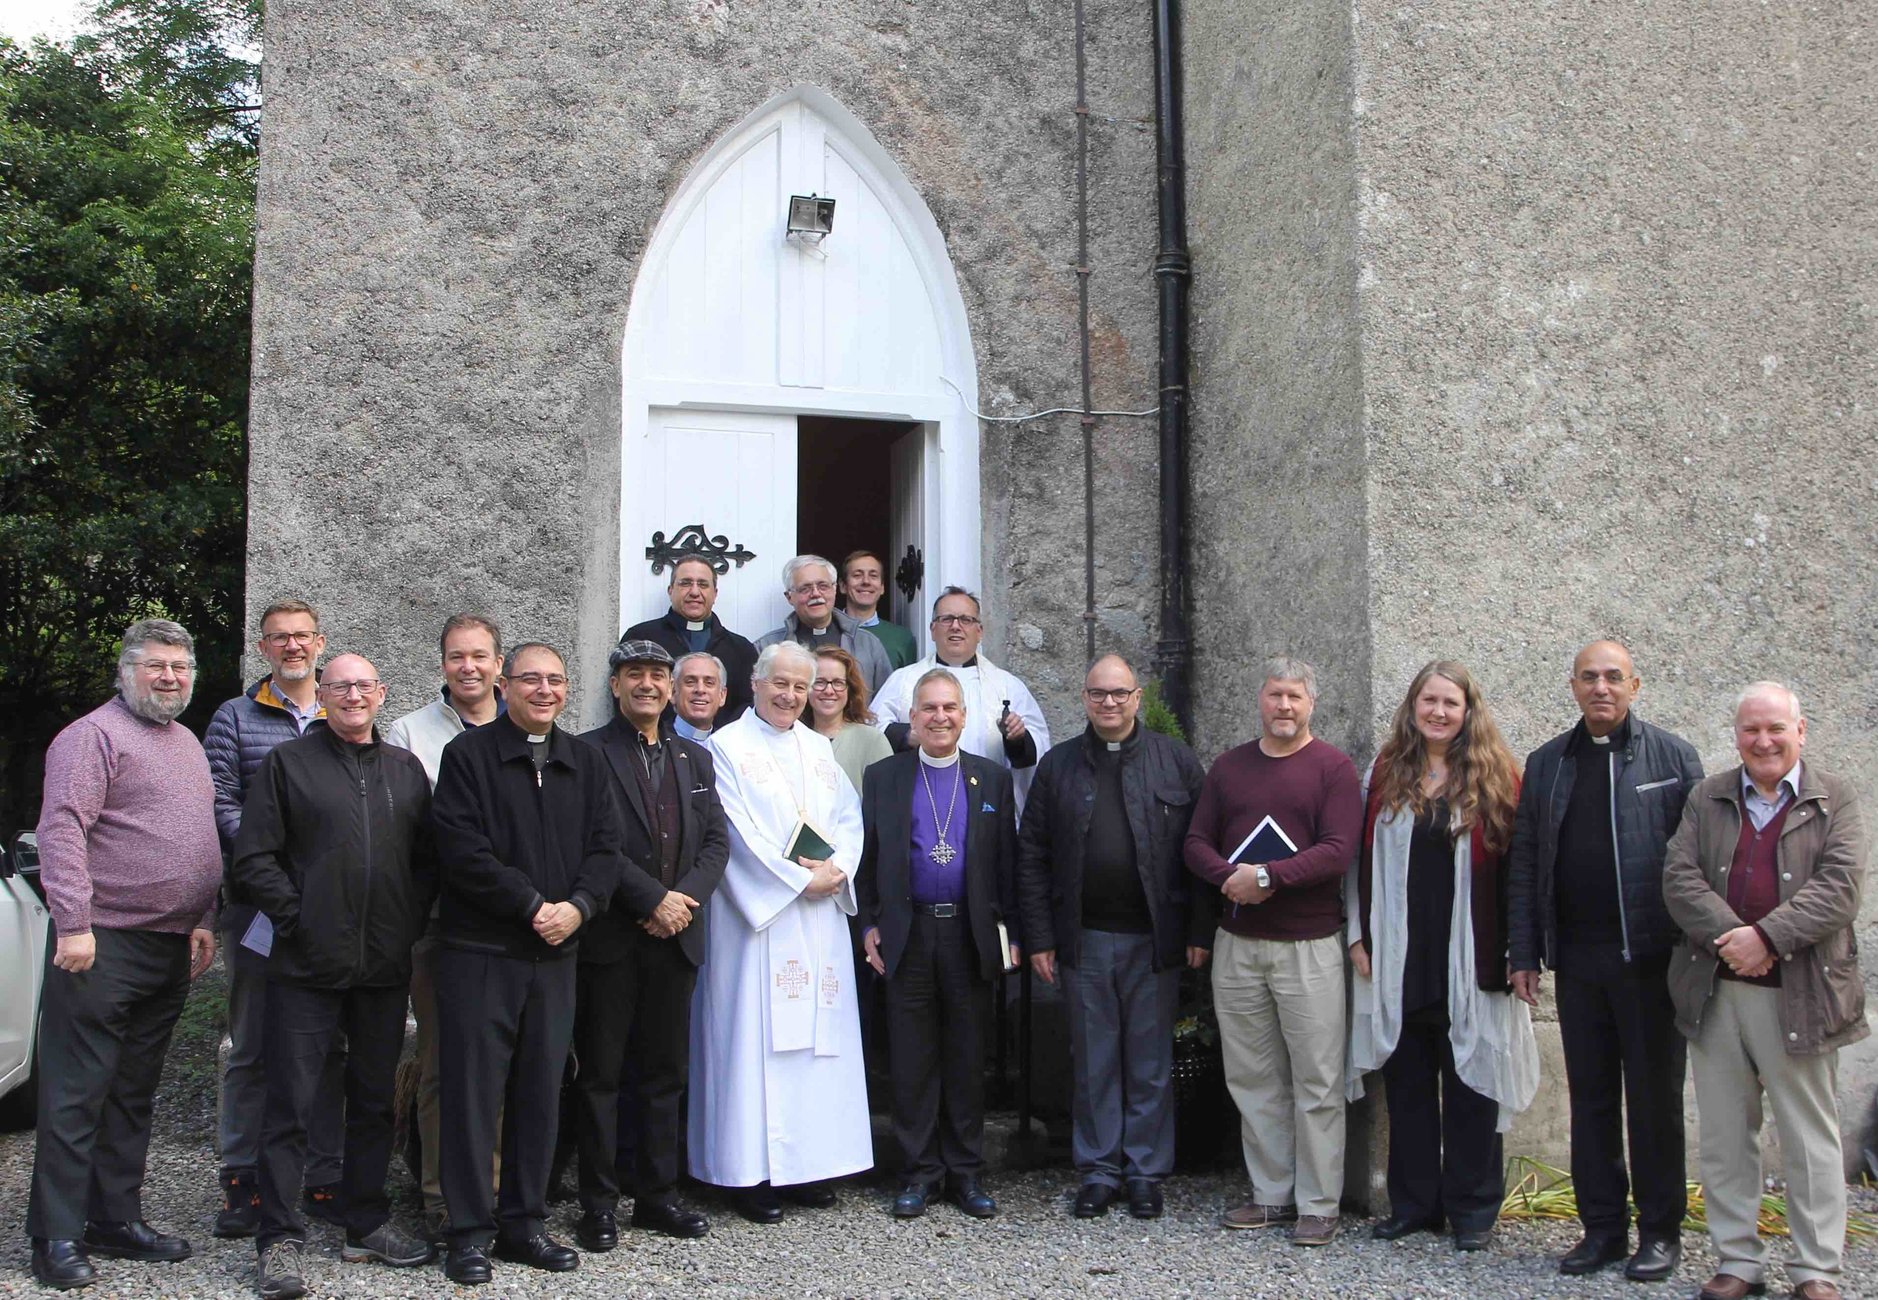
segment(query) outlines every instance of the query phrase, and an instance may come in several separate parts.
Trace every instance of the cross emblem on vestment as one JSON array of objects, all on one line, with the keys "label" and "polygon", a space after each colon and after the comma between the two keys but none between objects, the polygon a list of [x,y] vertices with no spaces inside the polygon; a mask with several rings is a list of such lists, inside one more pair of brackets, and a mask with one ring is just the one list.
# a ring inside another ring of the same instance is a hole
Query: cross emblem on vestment
[{"label": "cross emblem on vestment", "polygon": [[810,975],[797,959],[789,959],[781,970],[776,973],[775,980],[778,987],[784,990],[786,998],[793,1000],[799,999],[810,982]]},{"label": "cross emblem on vestment", "polygon": [[943,866],[949,864],[957,855],[957,851],[941,836],[929,851],[930,858],[936,863]]}]

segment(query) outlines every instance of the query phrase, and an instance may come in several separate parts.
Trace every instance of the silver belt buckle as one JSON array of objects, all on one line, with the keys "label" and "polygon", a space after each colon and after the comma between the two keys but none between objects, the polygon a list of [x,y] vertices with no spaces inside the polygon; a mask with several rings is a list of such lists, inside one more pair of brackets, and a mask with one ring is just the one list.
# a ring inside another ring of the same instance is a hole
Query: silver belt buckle
[{"label": "silver belt buckle", "polygon": [[928,905],[929,912],[934,918],[947,919],[955,917],[957,913],[957,905],[950,903]]}]

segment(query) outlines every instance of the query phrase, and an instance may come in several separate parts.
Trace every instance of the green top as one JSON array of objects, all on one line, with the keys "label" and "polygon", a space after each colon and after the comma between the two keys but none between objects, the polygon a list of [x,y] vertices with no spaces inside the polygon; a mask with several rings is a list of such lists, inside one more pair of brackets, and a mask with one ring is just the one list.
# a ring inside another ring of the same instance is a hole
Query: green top
[{"label": "green top", "polygon": [[898,669],[914,663],[919,657],[916,643],[910,631],[898,624],[882,618],[879,622],[865,626],[865,630],[873,634],[881,643],[893,668]]}]

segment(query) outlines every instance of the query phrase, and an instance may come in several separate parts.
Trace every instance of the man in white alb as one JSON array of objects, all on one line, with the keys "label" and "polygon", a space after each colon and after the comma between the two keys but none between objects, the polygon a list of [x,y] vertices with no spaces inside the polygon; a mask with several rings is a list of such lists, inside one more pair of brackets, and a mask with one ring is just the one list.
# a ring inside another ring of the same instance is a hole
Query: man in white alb
[{"label": "man in white alb", "polygon": [[891,674],[872,702],[878,725],[899,752],[916,747],[909,733],[915,683],[935,666],[949,670],[961,685],[968,724],[960,749],[996,762],[1011,770],[1018,812],[1022,810],[1037,762],[1050,746],[1048,727],[1038,703],[1026,685],[1014,675],[990,663],[978,650],[984,634],[978,597],[962,588],[948,585],[935,602],[930,628],[934,649],[928,656]]},{"label": "man in white alb", "polygon": [[[737,1210],[754,1223],[774,1223],[783,1217],[783,1199],[818,1208],[835,1204],[828,1180],[871,1168],[873,1157],[848,921],[857,910],[852,875],[861,855],[863,830],[858,796],[835,762],[830,742],[799,721],[815,670],[814,656],[791,640],[764,648],[752,676],[754,709],[711,735],[719,796],[730,828],[730,856],[716,899],[692,1014],[688,1160],[694,1178],[734,1190]],[[826,858],[785,859],[784,850],[803,821],[834,847]]]}]

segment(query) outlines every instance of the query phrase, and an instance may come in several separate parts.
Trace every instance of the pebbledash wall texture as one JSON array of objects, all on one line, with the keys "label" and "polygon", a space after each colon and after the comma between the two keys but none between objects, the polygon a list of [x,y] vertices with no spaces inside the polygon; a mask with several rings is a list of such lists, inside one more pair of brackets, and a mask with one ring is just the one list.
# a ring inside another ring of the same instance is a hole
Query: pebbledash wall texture
[{"label": "pebbledash wall texture", "polygon": [[[1811,716],[1808,756],[1854,777],[1878,818],[1878,495],[1870,302],[1878,282],[1872,19],[1861,6],[1516,5],[1186,0],[1183,54],[1195,328],[1191,544],[1197,744],[1207,757],[1251,735],[1259,660],[1282,648],[1321,665],[1320,734],[1365,762],[1416,667],[1439,653],[1471,665],[1519,753],[1571,723],[1568,660],[1593,635],[1625,638],[1646,681],[1639,711],[1693,740],[1712,770],[1732,761],[1727,714],[1737,685],[1767,675],[1795,683]],[[635,4],[274,1],[268,6],[252,425],[249,610],[289,591],[319,603],[334,647],[371,655],[403,711],[434,687],[436,626],[464,606],[569,647],[581,720],[605,715],[604,655],[618,632],[622,342],[634,275],[664,206],[711,143],[780,91],[811,84],[853,112],[904,172],[943,233],[970,324],[981,410],[1006,415],[1078,403],[1076,7],[1066,0],[985,5],[954,0],[653,0]],[[1084,639],[1081,431],[1075,416],[981,426],[982,556],[991,653],[1033,683],[1059,733],[1074,731]],[[1097,408],[1144,410],[1157,401],[1151,2],[1086,0],[1092,383]],[[1157,637],[1154,421],[1105,416],[1096,426],[1098,644],[1146,665]],[[1849,1170],[1872,1142],[1878,1042],[1844,1052],[1839,1074]],[[1548,1084],[1512,1146],[1562,1159],[1567,1131],[1556,1030],[1543,1023]],[[1869,889],[1861,946],[1878,951]]]}]

